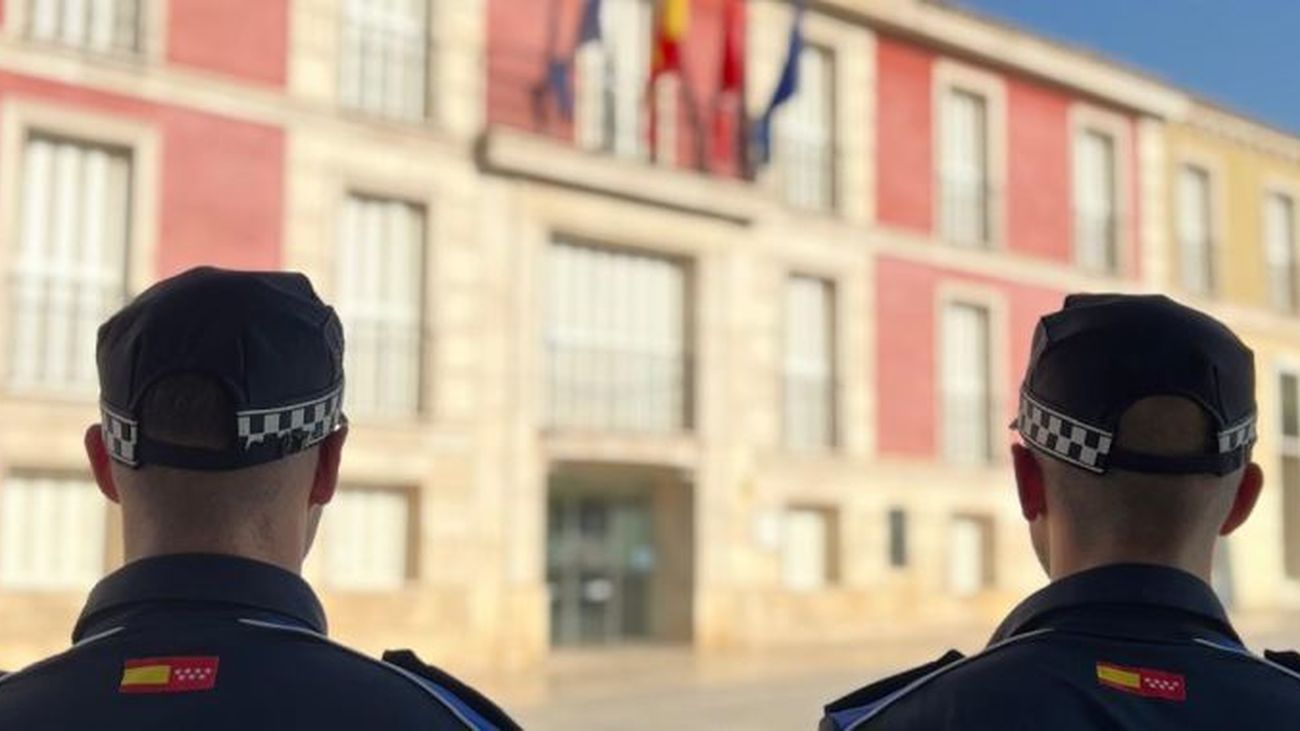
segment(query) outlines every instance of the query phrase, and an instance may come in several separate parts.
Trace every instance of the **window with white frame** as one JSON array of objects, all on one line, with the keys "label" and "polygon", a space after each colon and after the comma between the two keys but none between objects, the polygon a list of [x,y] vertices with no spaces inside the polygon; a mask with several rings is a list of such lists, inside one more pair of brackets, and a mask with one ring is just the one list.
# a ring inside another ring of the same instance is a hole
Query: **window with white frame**
[{"label": "window with white frame", "polygon": [[943,434],[943,445],[946,458],[952,462],[966,464],[985,463],[993,460],[992,411],[993,406],[991,372],[990,315],[987,306],[952,301],[943,308],[941,361]]},{"label": "window with white frame", "polygon": [[954,87],[946,90],[943,96],[941,116],[941,201],[942,233],[948,241],[962,247],[987,248],[991,239],[990,155],[988,148],[988,101],[983,95]]},{"label": "window with white frame", "polygon": [[1177,231],[1179,244],[1181,281],[1187,291],[1197,294],[1211,294],[1215,288],[1216,274],[1214,260],[1212,189],[1210,174],[1206,169],[1192,165],[1184,165],[1180,171],[1178,181]]},{"label": "window with white frame", "polygon": [[0,485],[0,585],[7,588],[41,590],[78,590],[88,587],[101,577],[105,569],[106,515],[105,502],[90,479],[16,472],[6,477]]},{"label": "window with white frame", "polygon": [[408,489],[346,486],[341,486],[324,510],[316,542],[304,566],[304,575],[314,583],[333,589],[367,591],[400,589],[412,576],[413,541],[418,532],[413,529],[413,499]]},{"label": "window with white frame", "polygon": [[838,541],[836,519],[836,511],[821,507],[792,507],[786,510],[784,524],[784,539],[782,557],[782,576],[784,588],[796,591],[813,591],[824,588],[836,582],[838,569],[836,550]]},{"label": "window with white frame", "polygon": [[94,392],[97,382],[94,352],[98,325],[122,304],[125,298],[131,196],[131,155],[127,150],[37,134],[27,138],[22,152],[17,241],[10,255],[9,288],[9,384],[16,389],[48,389],[63,392]]},{"label": "window with white frame", "polygon": [[335,302],[345,331],[346,408],[357,416],[408,417],[420,411],[423,357],[424,303],[425,211],[422,206],[397,199],[351,194],[345,200],[338,243]]},{"label": "window with white frame", "polygon": [[549,422],[553,427],[646,432],[669,432],[691,428],[691,381],[687,268],[682,262],[666,257],[557,240],[549,249],[545,342],[547,363]]},{"label": "window with white frame", "polygon": [[427,113],[430,48],[430,0],[342,0],[343,8],[340,57],[340,99],[343,106],[391,118],[409,120],[423,119]]},{"label": "window with white frame", "polygon": [[643,158],[648,154],[646,97],[650,71],[653,9],[651,0],[603,0],[600,15],[600,41],[586,43],[579,49],[576,60],[575,91],[575,133],[578,144],[585,149],[604,151],[631,158]]},{"label": "window with white frame", "polygon": [[1297,289],[1297,280],[1294,200],[1284,193],[1273,192],[1266,194],[1264,204],[1264,229],[1266,264],[1268,272],[1270,299],[1273,306],[1283,312],[1294,312],[1300,299]]},{"label": "window with white frame", "polygon": [[776,122],[776,156],[784,194],[787,201],[800,208],[822,211],[831,210],[835,205],[835,69],[833,52],[829,49],[810,45],[802,48],[799,58],[799,84],[795,95],[778,110]]},{"label": "window with white frame", "polygon": [[30,0],[26,8],[28,33],[31,38],[102,53],[136,54],[143,50],[143,0]]},{"label": "window with white frame", "polygon": [[1279,451],[1282,500],[1282,527],[1284,568],[1287,577],[1300,580],[1300,375],[1290,369],[1280,372],[1278,382],[1279,404]]},{"label": "window with white frame", "polygon": [[953,517],[950,527],[950,536],[948,570],[948,589],[954,596],[964,597],[976,594],[994,583],[993,540],[993,525],[991,520],[983,516],[959,515]]},{"label": "window with white frame", "polygon": [[1112,136],[1092,129],[1084,129],[1075,137],[1073,177],[1075,251],[1076,260],[1081,267],[1092,272],[1112,274],[1119,270],[1118,247],[1117,188],[1115,144]]},{"label": "window with white frame", "polygon": [[837,393],[835,358],[835,333],[836,325],[834,284],[826,279],[792,274],[786,281],[783,385],[785,432],[786,445],[798,449],[828,448],[835,445],[837,421],[836,409]]}]

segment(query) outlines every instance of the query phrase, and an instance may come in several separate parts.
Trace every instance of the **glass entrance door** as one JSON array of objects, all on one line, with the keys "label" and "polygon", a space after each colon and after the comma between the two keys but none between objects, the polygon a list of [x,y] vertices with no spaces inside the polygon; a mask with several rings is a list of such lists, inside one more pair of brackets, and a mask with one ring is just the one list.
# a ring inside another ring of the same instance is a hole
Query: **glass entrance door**
[{"label": "glass entrance door", "polygon": [[649,638],[652,630],[650,621],[651,589],[655,560],[649,493],[610,495],[566,489],[553,484],[548,506],[547,576],[550,593],[551,641],[556,646],[602,644]]}]

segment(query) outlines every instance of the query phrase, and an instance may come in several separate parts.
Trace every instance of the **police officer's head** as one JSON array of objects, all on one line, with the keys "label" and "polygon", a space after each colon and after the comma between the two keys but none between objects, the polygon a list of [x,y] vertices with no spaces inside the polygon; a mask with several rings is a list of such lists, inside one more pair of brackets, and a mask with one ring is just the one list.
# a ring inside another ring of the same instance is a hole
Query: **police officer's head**
[{"label": "police officer's head", "polygon": [[200,267],[160,282],[134,300],[100,327],[97,347],[102,422],[89,427],[84,441],[100,491],[123,507],[127,560],[160,553],[215,552],[245,555],[297,569],[309,547],[323,506],[333,496],[346,428],[341,409],[343,381],[343,334],[335,313],[318,298],[306,277],[292,273],[239,272]]},{"label": "police officer's head", "polygon": [[1236,529],[1250,514],[1262,486],[1262,473],[1249,459],[1256,434],[1253,354],[1227,327],[1208,316],[1162,296],[1071,295],[1061,310],[1043,318],[1036,329],[1015,423],[1022,443],[1012,447],[1021,507],[1041,562],[1053,578],[1097,565],[1121,562],[1161,563],[1180,567],[1208,578],[1215,539]]}]

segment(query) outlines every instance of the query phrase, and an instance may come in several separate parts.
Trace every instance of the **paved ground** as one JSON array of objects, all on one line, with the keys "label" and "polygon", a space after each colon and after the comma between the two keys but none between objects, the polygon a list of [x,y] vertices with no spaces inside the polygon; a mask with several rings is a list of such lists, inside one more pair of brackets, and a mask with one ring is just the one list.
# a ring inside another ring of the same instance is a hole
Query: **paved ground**
[{"label": "paved ground", "polygon": [[[703,657],[684,649],[639,648],[560,654],[552,659],[542,676],[494,684],[494,692],[530,731],[720,731],[733,729],[746,731],[815,729],[820,706],[827,700],[892,671],[938,656],[950,646],[971,653],[985,641],[989,627],[935,631],[924,637],[886,640],[866,646],[789,648]],[[1300,615],[1241,616],[1237,622],[1251,648],[1300,646]]]}]

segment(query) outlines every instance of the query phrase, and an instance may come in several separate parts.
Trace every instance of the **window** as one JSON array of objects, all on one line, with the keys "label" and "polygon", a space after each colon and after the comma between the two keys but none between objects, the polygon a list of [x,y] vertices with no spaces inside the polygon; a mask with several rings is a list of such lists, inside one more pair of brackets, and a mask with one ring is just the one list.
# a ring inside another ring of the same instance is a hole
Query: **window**
[{"label": "window", "polygon": [[952,462],[965,464],[984,463],[992,461],[992,406],[990,334],[989,312],[986,307],[963,303],[950,303],[944,308],[942,327],[942,382],[943,444],[946,457]]},{"label": "window", "polygon": [[18,239],[12,263],[9,310],[9,384],[18,389],[40,388],[68,392],[93,393],[98,383],[94,355],[97,326],[124,302],[131,195],[131,157],[125,150],[33,134],[25,143],[22,161]]},{"label": "window", "polygon": [[548,265],[549,284],[546,334],[550,425],[557,427],[647,432],[667,432],[690,428],[691,394],[687,267],[669,258],[559,241],[551,246]]},{"label": "window", "polygon": [[798,591],[811,591],[824,588],[836,581],[838,572],[836,550],[838,542],[835,510],[813,507],[793,507],[786,511],[782,573],[784,586],[788,589]]},{"label": "window", "polygon": [[1084,268],[1092,272],[1114,274],[1119,269],[1115,149],[1114,139],[1109,135],[1092,130],[1084,130],[1075,138],[1074,163],[1075,253],[1077,262]]},{"label": "window", "polygon": [[941,153],[942,157],[941,190],[942,233],[951,242],[962,247],[987,248],[991,240],[988,134],[988,111],[985,96],[954,88],[948,90],[943,97]]},{"label": "window", "polygon": [[799,84],[795,96],[778,110],[776,153],[785,199],[795,207],[827,212],[835,207],[835,85],[834,56],[829,49],[807,45],[801,50],[798,72]]},{"label": "window", "polygon": [[837,390],[835,367],[835,292],[833,283],[823,279],[797,275],[787,278],[783,399],[786,445],[798,449],[814,449],[834,446],[836,438],[836,412]]},{"label": "window", "polygon": [[992,521],[986,517],[961,515],[954,517],[951,524],[948,585],[951,593],[961,598],[975,594],[994,584],[993,538]]},{"label": "window", "polygon": [[430,48],[429,0],[343,0],[343,17],[341,35],[340,96],[343,106],[397,119],[420,120],[427,115],[428,84]]},{"label": "window", "polygon": [[1280,446],[1279,450],[1281,465],[1283,554],[1285,573],[1289,578],[1300,579],[1300,379],[1295,372],[1282,372],[1279,377]]},{"label": "window", "polygon": [[425,213],[421,206],[398,200],[349,194],[343,210],[338,256],[336,303],[345,331],[346,406],[356,414],[385,417],[411,416],[419,412],[422,362]]},{"label": "window", "polygon": [[889,565],[893,568],[905,568],[908,562],[907,515],[902,508],[891,508],[888,512],[888,539]]},{"label": "window", "polygon": [[32,474],[14,474],[6,478],[0,488],[0,584],[8,588],[50,590],[78,590],[88,587],[101,577],[105,568],[106,524],[105,503],[91,480]]},{"label": "window", "polygon": [[631,158],[643,158],[648,154],[646,98],[650,69],[653,8],[650,0],[604,0],[600,11],[601,37],[599,42],[584,44],[577,54],[576,95],[576,136],[579,145],[587,149],[604,151]]},{"label": "window", "polygon": [[27,10],[28,14],[28,34],[34,39],[53,42],[101,53],[117,53],[134,54],[142,51],[143,15],[140,0],[30,0]]},{"label": "window", "polygon": [[1295,245],[1295,212],[1292,197],[1279,193],[1269,193],[1265,199],[1264,224],[1265,250],[1271,303],[1277,309],[1284,312],[1295,312],[1298,302]]},{"label": "window", "polygon": [[1178,182],[1178,234],[1182,284],[1189,292],[1205,295],[1211,294],[1215,287],[1214,245],[1212,234],[1211,180],[1207,170],[1191,165],[1182,167]]},{"label": "window", "polygon": [[323,586],[347,590],[388,590],[400,588],[413,576],[412,560],[415,535],[411,495],[407,490],[343,486],[324,510],[318,539],[304,570],[305,575]]}]

